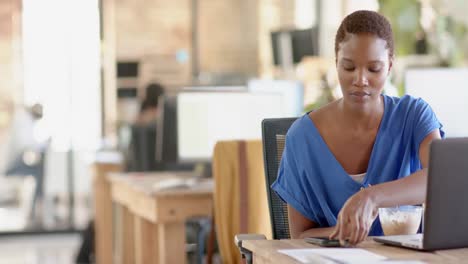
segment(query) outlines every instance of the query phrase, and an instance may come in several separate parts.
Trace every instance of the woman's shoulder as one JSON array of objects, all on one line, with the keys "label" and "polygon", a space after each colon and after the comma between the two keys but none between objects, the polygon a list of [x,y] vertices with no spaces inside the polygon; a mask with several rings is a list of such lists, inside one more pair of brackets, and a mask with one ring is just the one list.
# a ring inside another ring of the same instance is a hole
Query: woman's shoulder
[{"label": "woman's shoulder", "polygon": [[313,111],[309,112],[309,117],[317,127],[319,125],[322,123],[327,123],[329,120],[334,118],[333,113],[335,112],[338,99],[334,101],[329,103]]},{"label": "woman's shoulder", "polygon": [[287,137],[289,137],[289,138],[298,136],[298,134],[300,134],[306,129],[307,125],[307,118],[309,118],[309,113],[305,113],[305,114],[297,118],[290,127],[287,132]]},{"label": "woman's shoulder", "polygon": [[423,99],[419,97],[415,97],[411,95],[405,94],[404,96],[398,97],[383,95],[387,103],[391,105],[399,107],[410,106],[414,105],[427,104]]},{"label": "woman's shoulder", "polygon": [[307,137],[315,133],[318,133],[318,128],[322,122],[326,122],[327,118],[329,118],[330,114],[330,110],[329,105],[327,105],[320,108],[311,111],[306,113],[297,119],[292,125],[288,131],[287,137],[296,139],[299,138]]},{"label": "woman's shoulder", "polygon": [[299,139],[305,137],[310,131],[312,125],[313,127],[312,121],[311,121],[309,116],[310,112],[308,112],[297,118],[293,123],[288,130],[286,135],[286,139],[290,141],[293,140]]},{"label": "woman's shoulder", "polygon": [[400,97],[396,97],[388,96],[384,95],[385,100],[386,104],[386,111],[395,112],[402,113],[400,112],[405,112],[409,113],[413,112],[418,109],[422,108],[426,108],[428,105],[423,99],[418,97],[414,97],[410,95],[404,95]]}]

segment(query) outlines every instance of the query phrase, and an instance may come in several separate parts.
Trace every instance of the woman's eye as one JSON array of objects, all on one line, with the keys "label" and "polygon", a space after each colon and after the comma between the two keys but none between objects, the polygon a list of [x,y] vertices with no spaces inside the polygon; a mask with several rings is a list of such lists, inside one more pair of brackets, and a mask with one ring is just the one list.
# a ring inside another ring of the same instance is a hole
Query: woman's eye
[{"label": "woman's eye", "polygon": [[343,67],[345,71],[354,71],[355,68],[353,67]]},{"label": "woman's eye", "polygon": [[380,72],[381,68],[380,67],[378,68],[370,68],[369,71],[375,73],[376,73]]}]

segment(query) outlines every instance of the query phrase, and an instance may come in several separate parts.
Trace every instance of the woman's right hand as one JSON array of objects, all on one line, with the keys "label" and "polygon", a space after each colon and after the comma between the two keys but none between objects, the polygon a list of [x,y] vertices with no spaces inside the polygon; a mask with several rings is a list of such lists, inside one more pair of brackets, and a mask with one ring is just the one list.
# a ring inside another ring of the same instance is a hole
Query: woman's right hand
[{"label": "woman's right hand", "polygon": [[373,198],[372,188],[366,188],[356,193],[348,199],[338,214],[337,224],[334,230],[330,236],[331,239],[339,239],[341,244],[344,245],[348,242],[353,245],[355,245],[365,240],[374,221],[378,214],[378,208]]}]

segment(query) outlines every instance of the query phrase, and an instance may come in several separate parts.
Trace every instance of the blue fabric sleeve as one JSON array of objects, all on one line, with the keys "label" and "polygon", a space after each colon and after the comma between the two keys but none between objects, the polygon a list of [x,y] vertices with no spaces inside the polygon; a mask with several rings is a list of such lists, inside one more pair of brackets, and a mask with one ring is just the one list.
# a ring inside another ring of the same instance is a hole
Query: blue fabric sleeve
[{"label": "blue fabric sleeve", "polygon": [[428,134],[439,128],[442,139],[444,137],[445,133],[442,128],[442,124],[438,120],[435,114],[430,106],[423,99],[419,98],[417,100],[414,116],[415,114],[413,132],[414,146],[417,152],[419,152],[419,148],[422,141],[426,138]]},{"label": "blue fabric sleeve", "polygon": [[299,212],[305,217],[314,222],[319,223],[316,216],[312,209],[305,205],[306,204],[305,200],[307,196],[304,189],[301,185],[300,177],[300,173],[297,166],[297,162],[295,158],[292,143],[288,135],[287,137],[284,150],[282,156],[278,172],[278,177],[271,187],[282,200]]}]

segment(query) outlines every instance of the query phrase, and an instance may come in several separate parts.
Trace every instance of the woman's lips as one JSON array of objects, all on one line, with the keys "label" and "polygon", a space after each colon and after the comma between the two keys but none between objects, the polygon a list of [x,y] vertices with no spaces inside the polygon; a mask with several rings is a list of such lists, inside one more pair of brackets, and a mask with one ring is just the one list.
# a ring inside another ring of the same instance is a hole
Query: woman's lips
[{"label": "woman's lips", "polygon": [[351,92],[350,94],[353,96],[362,97],[366,96],[370,96],[370,93],[362,92]]},{"label": "woman's lips", "polygon": [[350,95],[352,99],[353,97],[353,101],[357,102],[362,103],[366,102],[370,97],[370,93],[362,92],[351,92]]}]

